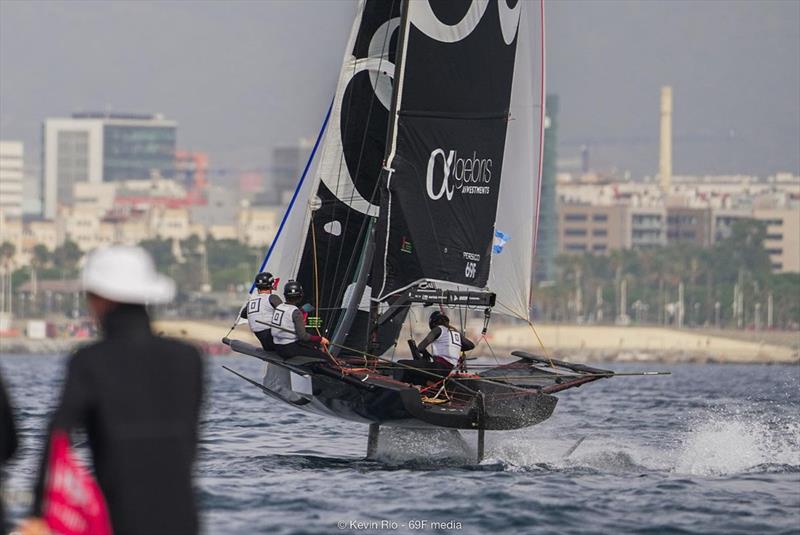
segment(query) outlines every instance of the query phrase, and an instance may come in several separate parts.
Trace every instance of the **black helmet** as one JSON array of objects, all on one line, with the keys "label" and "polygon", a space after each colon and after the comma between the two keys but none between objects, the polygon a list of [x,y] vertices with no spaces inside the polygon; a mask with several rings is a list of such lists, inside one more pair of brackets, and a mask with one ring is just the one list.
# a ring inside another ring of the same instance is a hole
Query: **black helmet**
[{"label": "black helmet", "polygon": [[260,272],[255,278],[255,287],[260,290],[265,290],[272,289],[274,284],[274,280],[272,274],[268,272]]},{"label": "black helmet", "polygon": [[449,317],[439,311],[434,311],[429,318],[429,328],[433,329],[435,327],[441,325],[445,325],[449,324]]},{"label": "black helmet", "polygon": [[303,289],[299,282],[293,280],[289,280],[284,287],[284,297],[288,300],[298,300],[302,299],[304,294]]}]

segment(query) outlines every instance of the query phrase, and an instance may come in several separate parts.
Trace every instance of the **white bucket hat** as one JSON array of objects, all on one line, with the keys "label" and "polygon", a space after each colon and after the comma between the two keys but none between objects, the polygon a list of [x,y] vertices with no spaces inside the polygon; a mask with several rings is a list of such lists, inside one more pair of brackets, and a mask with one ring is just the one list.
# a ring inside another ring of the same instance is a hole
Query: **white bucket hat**
[{"label": "white bucket hat", "polygon": [[140,247],[122,246],[112,246],[97,249],[89,253],[82,271],[82,285],[84,290],[115,302],[135,304],[159,304],[171,301],[175,294],[175,284],[172,279],[157,272],[152,259],[146,251]]}]

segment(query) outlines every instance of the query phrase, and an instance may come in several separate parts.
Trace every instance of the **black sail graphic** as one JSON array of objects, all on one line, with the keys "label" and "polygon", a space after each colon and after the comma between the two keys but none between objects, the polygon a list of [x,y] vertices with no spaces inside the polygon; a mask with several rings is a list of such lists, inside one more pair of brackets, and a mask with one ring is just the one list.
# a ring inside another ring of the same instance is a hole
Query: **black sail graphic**
[{"label": "black sail graphic", "polygon": [[381,205],[373,283],[373,297],[382,298],[419,280],[439,280],[472,287],[484,288],[488,280],[513,81],[520,7],[518,1],[498,0],[465,2],[460,0],[411,1],[405,6],[401,36],[400,64],[395,77],[396,95],[386,166],[382,176]]},{"label": "black sail graphic", "polygon": [[[399,23],[400,0],[365,0],[360,3],[339,80],[328,127],[314,177],[318,185],[312,191],[306,205],[308,230],[303,243],[285,244],[281,247],[303,247],[295,276],[305,288],[305,299],[316,308],[309,320],[309,325],[318,325],[321,333],[331,338],[354,290],[358,270],[373,221],[377,217],[379,208],[378,177],[384,160],[393,87],[395,53]],[[345,345],[365,347],[367,334],[368,308],[366,303],[360,307]]]}]

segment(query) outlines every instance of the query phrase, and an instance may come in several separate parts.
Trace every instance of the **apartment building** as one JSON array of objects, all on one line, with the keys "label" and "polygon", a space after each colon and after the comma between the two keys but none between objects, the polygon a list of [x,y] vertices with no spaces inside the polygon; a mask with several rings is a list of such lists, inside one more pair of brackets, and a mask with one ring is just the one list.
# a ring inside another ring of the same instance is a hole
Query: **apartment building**
[{"label": "apartment building", "polygon": [[93,207],[82,207],[74,206],[70,208],[61,208],[58,215],[57,224],[64,229],[65,238],[75,243],[82,252],[87,252],[98,247],[115,243],[115,231],[114,224],[103,220],[104,211]]},{"label": "apartment building", "polygon": [[23,188],[24,164],[23,157],[24,153],[23,143],[14,141],[0,141],[0,211],[12,217],[21,217],[23,205]]},{"label": "apartment building", "polygon": [[700,246],[707,247],[713,243],[714,231],[714,222],[711,208],[675,207],[668,206],[666,211],[667,215],[667,241],[676,242],[691,243]]},{"label": "apartment building", "polygon": [[623,205],[592,205],[559,203],[557,210],[559,253],[582,253],[605,254],[611,250],[629,247],[627,207]]},{"label": "apartment building", "polygon": [[767,224],[766,233],[765,248],[770,255],[773,270],[777,272],[800,272],[800,207],[782,209],[754,210],[753,217],[758,220],[763,221]]},{"label": "apartment building", "polygon": [[238,240],[251,246],[265,247],[269,245],[276,234],[282,210],[276,207],[270,208],[255,208],[252,207],[240,209],[238,217]]},{"label": "apartment building", "polygon": [[188,208],[173,208],[155,207],[150,210],[150,233],[151,237],[157,237],[162,239],[179,240],[184,240],[193,235],[198,236],[201,240],[205,238],[206,230],[204,226],[192,222]]},{"label": "apartment building", "polygon": [[667,242],[666,224],[665,226],[666,214],[664,208],[654,207],[643,207],[639,206],[635,207],[627,207],[629,236],[627,236],[626,247],[637,249],[647,249],[665,246]]},{"label": "apartment building", "polygon": [[47,250],[51,252],[63,243],[64,239],[64,233],[62,228],[53,221],[39,220],[34,220],[28,222],[23,225],[23,251],[28,252],[32,251],[37,245],[44,245]]}]

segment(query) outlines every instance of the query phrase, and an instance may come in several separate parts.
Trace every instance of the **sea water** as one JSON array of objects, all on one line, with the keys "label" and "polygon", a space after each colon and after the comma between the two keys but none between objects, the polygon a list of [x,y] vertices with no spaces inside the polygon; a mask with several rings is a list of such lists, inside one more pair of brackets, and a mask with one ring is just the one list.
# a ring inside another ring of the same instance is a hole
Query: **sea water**
[{"label": "sea water", "polygon": [[[224,364],[257,379],[263,374],[263,364],[248,357],[208,358],[208,386],[196,480],[206,534],[273,533],[739,533],[800,533],[800,368],[796,365],[607,365],[613,369],[628,371],[655,369],[672,371],[665,377],[618,377],[561,393],[554,415],[544,423],[526,430],[487,433],[486,460],[474,462],[476,433],[416,433],[383,429],[377,460],[364,460],[367,426],[307,414],[269,399],[256,388],[220,368]],[[11,516],[23,515],[46,419],[59,394],[64,364],[63,357],[3,355],[0,366],[15,403],[22,444],[15,461],[5,471]]]}]

